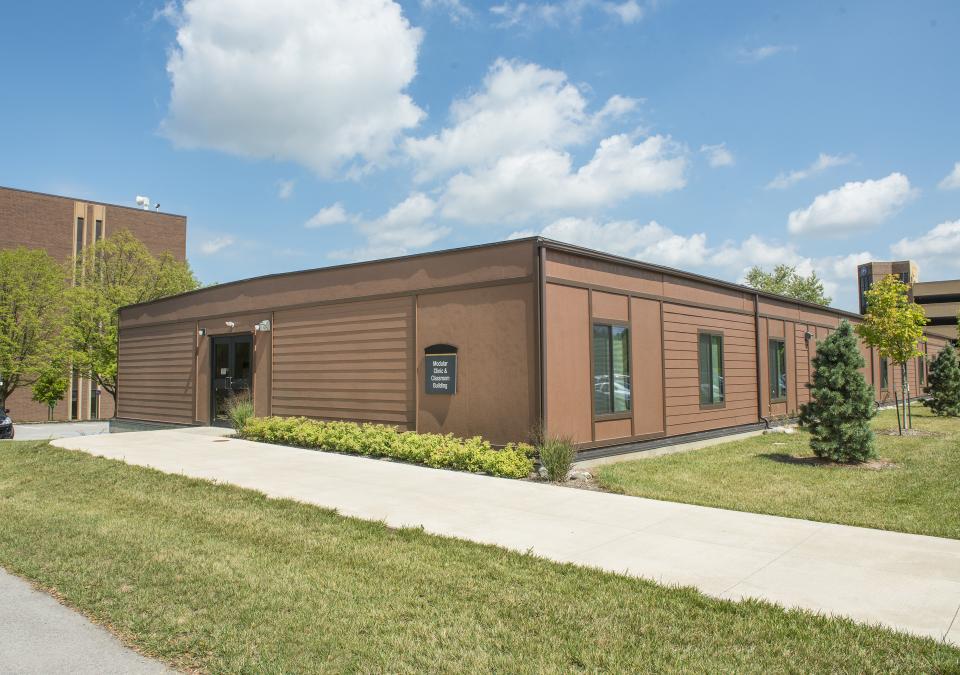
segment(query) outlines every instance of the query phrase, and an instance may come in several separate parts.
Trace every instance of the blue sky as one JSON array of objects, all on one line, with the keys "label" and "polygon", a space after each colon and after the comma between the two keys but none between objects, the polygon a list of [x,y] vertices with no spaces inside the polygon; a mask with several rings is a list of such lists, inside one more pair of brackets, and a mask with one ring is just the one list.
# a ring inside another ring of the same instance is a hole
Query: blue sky
[{"label": "blue sky", "polygon": [[854,309],[855,265],[866,259],[914,258],[925,280],[960,277],[960,6],[957,2],[725,3],[672,0],[571,0],[479,3],[466,0],[275,0],[188,0],[184,2],[8,3],[0,15],[0,58],[4,82],[0,112],[0,184],[131,205],[138,193],[189,219],[188,256],[204,282],[490,241],[535,233],[737,281],[749,266],[787,262],[822,275],[838,306]]}]

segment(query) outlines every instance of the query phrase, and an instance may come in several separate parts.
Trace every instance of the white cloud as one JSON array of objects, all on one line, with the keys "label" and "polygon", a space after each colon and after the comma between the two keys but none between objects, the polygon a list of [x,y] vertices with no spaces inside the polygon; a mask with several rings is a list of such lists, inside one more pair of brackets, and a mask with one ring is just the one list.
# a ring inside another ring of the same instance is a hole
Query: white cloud
[{"label": "white cloud", "polygon": [[305,227],[310,228],[320,228],[349,222],[355,218],[347,213],[341,203],[337,202],[331,206],[327,207],[321,209],[305,223]]},{"label": "white cloud", "polygon": [[471,174],[460,173],[449,180],[442,199],[444,216],[470,222],[489,222],[502,219],[520,221],[537,214],[567,209],[578,210],[610,206],[633,194],[656,194],[678,189],[685,185],[686,158],[682,148],[665,136],[651,136],[636,145],[625,133],[603,139],[589,162],[574,171],[570,154],[554,150],[542,150],[504,157],[489,168],[479,170]]},{"label": "white cloud", "polygon": [[714,168],[730,166],[734,165],[735,161],[733,154],[730,152],[725,143],[711,145],[701,145],[700,152],[706,155],[709,165]]},{"label": "white cloud", "polygon": [[956,162],[951,173],[946,176],[938,185],[939,188],[943,190],[949,190],[960,189],[960,162]]},{"label": "white cloud", "polygon": [[295,180],[282,180],[278,182],[278,198],[285,200],[290,198],[293,194],[295,186]]},{"label": "white cloud", "polygon": [[754,48],[741,48],[737,54],[739,61],[746,63],[757,63],[765,60],[783,52],[796,51],[796,46],[784,45],[764,45]]},{"label": "white cloud", "polygon": [[409,25],[398,4],[389,0],[284,0],[281,5],[254,0],[185,0],[175,15],[177,39],[166,66],[172,82],[170,106],[161,130],[180,147],[213,149],[243,156],[293,161],[326,175],[345,165],[367,165],[382,161],[391,152],[399,135],[418,124],[424,114],[404,91],[416,74],[416,62],[422,31]]},{"label": "white cloud", "polygon": [[904,238],[891,245],[891,252],[897,257],[918,259],[925,258],[949,258],[955,261],[960,254],[960,219],[952,221],[946,221],[937,225],[919,237],[915,238]]},{"label": "white cloud", "polygon": [[413,249],[422,249],[430,246],[448,235],[451,231],[449,227],[436,225],[430,222],[437,209],[436,203],[423,193],[414,193],[392,208],[384,215],[372,221],[361,222],[358,226],[358,231],[365,237],[365,244],[358,249],[336,251],[331,254],[332,258],[349,259],[369,259],[402,255]]},{"label": "white cloud", "polygon": [[213,255],[231,246],[235,243],[235,238],[229,235],[224,235],[222,236],[217,236],[202,243],[200,247],[202,255]]},{"label": "white cloud", "polygon": [[[654,221],[645,224],[632,220],[602,222],[588,218],[562,218],[549,224],[539,233],[546,237],[647,262],[663,264],[741,283],[750,267],[758,265],[768,270],[778,264],[794,265],[801,274],[807,275],[815,271],[823,282],[826,294],[833,297],[837,306],[854,309],[857,301],[855,278],[857,265],[874,258],[869,252],[863,252],[814,258],[800,254],[794,244],[772,241],[753,234],[741,241],[726,241],[717,246],[709,244],[707,233],[679,234]],[[512,233],[511,238],[530,236],[537,233],[527,230]]]},{"label": "white cloud", "polygon": [[420,0],[421,7],[427,10],[442,10],[446,12],[454,23],[468,20],[473,18],[473,11],[463,3],[462,0]]},{"label": "white cloud", "polygon": [[784,189],[833,167],[849,164],[856,158],[852,155],[832,155],[825,153],[820,153],[816,161],[804,169],[795,170],[788,172],[782,172],[767,185],[767,189]]},{"label": "white cloud", "polygon": [[580,23],[584,14],[590,11],[603,12],[629,25],[639,21],[645,16],[645,8],[636,0],[613,1],[609,0],[562,0],[555,2],[541,2],[537,3],[519,2],[507,2],[491,6],[490,11],[497,19],[499,27],[512,27],[520,25],[527,27],[536,27],[540,25],[555,27],[565,23],[576,25]]},{"label": "white cloud", "polygon": [[706,235],[701,233],[686,237],[675,233],[655,221],[643,224],[633,220],[613,221],[601,223],[593,219],[569,217],[557,220],[543,228],[541,233],[544,237],[632,258],[671,265],[683,263],[690,265],[701,265],[706,257]]},{"label": "white cloud", "polygon": [[905,174],[893,173],[883,179],[844,183],[841,187],[816,197],[809,207],[791,212],[788,218],[788,230],[795,234],[827,234],[838,235],[874,226],[886,220],[898,212],[916,193]]},{"label": "white cloud", "polygon": [[457,100],[451,105],[451,125],[436,134],[423,138],[409,138],[405,145],[406,151],[419,165],[417,177],[422,180],[447,171],[490,163],[503,156],[543,148],[559,148],[584,142],[607,120],[619,117],[635,109],[636,100],[614,95],[597,113],[587,113],[588,103],[578,87],[569,82],[565,73],[540,67],[535,64],[497,59],[487,73],[481,90],[465,98]]}]

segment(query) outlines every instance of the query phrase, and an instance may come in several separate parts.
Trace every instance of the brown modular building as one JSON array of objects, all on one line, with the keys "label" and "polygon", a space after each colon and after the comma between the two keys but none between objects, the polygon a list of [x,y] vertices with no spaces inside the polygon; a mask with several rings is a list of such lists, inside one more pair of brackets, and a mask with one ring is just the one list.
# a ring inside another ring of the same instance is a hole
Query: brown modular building
[{"label": "brown modular building", "polygon": [[[184,216],[9,188],[0,187],[0,247],[43,249],[58,260],[66,262],[98,240],[125,229],[141,240],[154,255],[168,252],[179,260],[184,260],[186,252],[186,220]],[[115,401],[105,392],[100,392],[95,383],[74,376],[65,399],[54,409],[54,420],[84,420],[113,417]],[[30,387],[19,387],[5,402],[18,422],[46,420],[49,415],[46,405],[32,401]]]},{"label": "brown modular building", "polygon": [[[585,450],[705,432],[724,432],[795,414],[808,395],[810,360],[818,344],[845,318],[857,322],[857,315],[766,294],[745,287],[537,238],[263,277],[219,285],[121,310],[118,416],[125,419],[182,424],[204,424],[224,419],[223,403],[233,391],[251,390],[257,415],[301,416],[383,423],[421,431],[483,436],[497,443],[526,439],[540,420],[549,434],[570,436]],[[880,401],[891,400],[901,378],[865,347],[866,375]],[[910,363],[911,392],[920,391],[926,368]],[[931,355],[947,344],[947,338],[931,334],[925,347]]]}]

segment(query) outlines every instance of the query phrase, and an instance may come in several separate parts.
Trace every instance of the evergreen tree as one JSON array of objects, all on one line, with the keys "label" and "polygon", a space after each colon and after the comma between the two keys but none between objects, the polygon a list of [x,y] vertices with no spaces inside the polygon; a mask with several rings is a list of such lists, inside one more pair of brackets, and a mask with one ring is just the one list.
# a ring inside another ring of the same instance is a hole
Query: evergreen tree
[{"label": "evergreen tree", "polygon": [[873,393],[859,369],[865,366],[853,328],[847,321],[842,321],[838,329],[818,345],[816,355],[812,361],[814,371],[811,386],[811,401],[801,407],[800,423],[812,434],[811,447],[816,456],[840,462],[860,462],[875,457],[874,437],[868,422],[875,414]]},{"label": "evergreen tree", "polygon": [[929,377],[929,383],[925,390],[931,397],[923,403],[937,415],[944,416],[960,416],[960,366],[958,362],[956,353],[952,345],[948,344],[931,362]]}]

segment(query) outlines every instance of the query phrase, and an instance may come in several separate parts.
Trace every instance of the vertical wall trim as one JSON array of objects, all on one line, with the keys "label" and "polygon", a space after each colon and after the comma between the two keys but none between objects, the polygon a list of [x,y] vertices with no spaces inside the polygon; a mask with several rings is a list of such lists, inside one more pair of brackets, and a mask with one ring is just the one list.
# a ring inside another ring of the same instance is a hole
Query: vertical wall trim
[{"label": "vertical wall trim", "polygon": [[538,314],[537,318],[536,339],[538,356],[537,363],[538,367],[539,415],[540,432],[545,434],[548,428],[547,417],[547,401],[548,389],[546,383],[546,367],[547,357],[546,352],[547,346],[545,333],[546,329],[545,311],[546,277],[545,263],[546,259],[546,249],[538,239],[536,251],[538,280],[537,289],[537,304]]},{"label": "vertical wall trim", "polygon": [[419,324],[419,294],[413,295],[413,325],[412,329],[413,337],[413,402],[414,406],[413,425],[413,431],[419,432],[420,427],[419,422],[421,394],[420,393],[420,361],[421,363],[418,332]]},{"label": "vertical wall trim", "polygon": [[756,377],[757,414],[759,419],[764,419],[764,414],[763,399],[761,387],[763,386],[762,380],[761,349],[761,336],[759,304],[759,293],[754,293],[755,336]]},{"label": "vertical wall trim", "polygon": [[199,423],[202,422],[199,418],[198,400],[199,376],[199,353],[200,347],[199,324],[199,319],[194,324],[194,339],[195,345],[193,363],[193,378],[194,382],[193,391],[193,412],[195,421]]},{"label": "vertical wall trim", "polygon": [[268,393],[267,410],[269,416],[273,414],[272,408],[275,365],[275,347],[273,344],[273,336],[276,330],[275,311],[271,311],[270,315],[271,327],[271,342],[270,375],[267,389]]},{"label": "vertical wall trim", "polygon": [[590,408],[591,428],[591,435],[590,442],[596,442],[596,436],[595,394],[595,377],[593,357],[593,332],[592,289],[587,289],[588,297],[588,323],[587,327],[588,335],[587,345],[590,370],[590,378],[588,383],[588,399]]},{"label": "vertical wall trim", "polygon": [[[667,383],[666,372],[666,355],[665,338],[664,315],[664,302],[659,300],[660,330],[660,346],[661,368],[661,379],[662,383],[661,390],[661,405],[662,409],[663,425],[662,430],[665,435],[667,431],[667,398],[666,387]],[[633,382],[633,376],[630,381]]]},{"label": "vertical wall trim", "polygon": [[[627,321],[629,329],[629,337],[628,346],[629,352],[628,365],[630,373],[630,385],[631,395],[630,416],[631,436],[636,435],[636,401],[632,394],[637,381],[636,372],[634,365],[635,360],[634,353],[634,338],[636,334],[632,319],[632,306],[633,302],[631,298],[627,295]],[[612,358],[611,360],[611,369],[612,367]]]}]

